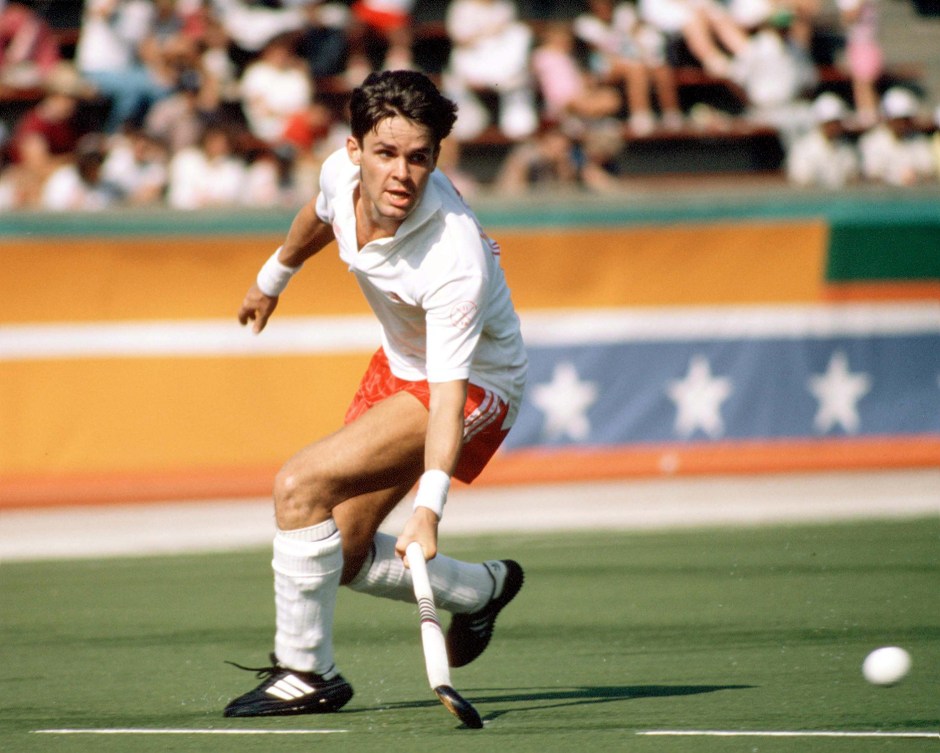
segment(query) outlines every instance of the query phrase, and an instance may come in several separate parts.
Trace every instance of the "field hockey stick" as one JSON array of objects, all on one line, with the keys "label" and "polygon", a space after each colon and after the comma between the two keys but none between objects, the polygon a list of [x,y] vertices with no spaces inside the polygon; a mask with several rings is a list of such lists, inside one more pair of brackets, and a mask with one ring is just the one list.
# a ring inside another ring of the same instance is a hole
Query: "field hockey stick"
[{"label": "field hockey stick", "polygon": [[413,542],[405,549],[412,575],[414,592],[418,603],[423,648],[428,679],[430,686],[445,707],[469,728],[478,729],[483,727],[482,719],[476,709],[454,689],[451,683],[448,660],[444,637],[438,616],[422,547],[418,542]]}]

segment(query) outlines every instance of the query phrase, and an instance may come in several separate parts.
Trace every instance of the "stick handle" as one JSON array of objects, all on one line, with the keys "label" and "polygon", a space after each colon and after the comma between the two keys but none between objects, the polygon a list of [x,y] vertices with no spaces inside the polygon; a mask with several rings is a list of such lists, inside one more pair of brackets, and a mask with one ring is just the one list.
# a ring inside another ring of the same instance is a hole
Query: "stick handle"
[{"label": "stick handle", "polygon": [[438,618],[423,550],[418,542],[413,542],[405,549],[412,576],[414,592],[417,600],[421,625],[422,642],[428,678],[431,688],[435,689],[443,685],[450,686],[449,666],[444,638],[440,622]]}]

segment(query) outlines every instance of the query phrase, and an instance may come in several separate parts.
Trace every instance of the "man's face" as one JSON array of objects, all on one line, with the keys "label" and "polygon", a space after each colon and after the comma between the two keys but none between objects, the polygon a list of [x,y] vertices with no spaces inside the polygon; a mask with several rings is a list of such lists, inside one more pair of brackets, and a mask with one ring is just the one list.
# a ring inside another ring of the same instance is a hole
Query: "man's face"
[{"label": "man's face", "polygon": [[363,210],[375,223],[395,231],[419,203],[436,163],[437,153],[430,131],[424,126],[399,116],[395,116],[381,121],[374,130],[366,134],[361,145],[351,136],[347,141],[347,151],[353,163],[360,167],[359,199]]}]

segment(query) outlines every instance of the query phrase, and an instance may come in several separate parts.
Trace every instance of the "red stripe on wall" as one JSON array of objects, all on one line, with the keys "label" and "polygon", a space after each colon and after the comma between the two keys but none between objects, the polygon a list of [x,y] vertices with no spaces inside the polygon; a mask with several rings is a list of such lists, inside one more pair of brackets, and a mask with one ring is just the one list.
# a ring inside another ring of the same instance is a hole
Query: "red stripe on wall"
[{"label": "red stripe on wall", "polygon": [[[636,447],[514,451],[497,455],[476,482],[475,486],[563,482],[672,475],[742,474],[890,468],[940,467],[940,436],[874,438],[847,438],[795,441],[647,446]],[[0,509],[149,502],[172,500],[265,497],[271,493],[276,466],[144,473],[137,472],[19,476],[0,479]]]},{"label": "red stripe on wall", "polygon": [[929,300],[933,301],[940,300],[940,281],[922,281],[912,280],[904,281],[829,283],[826,287],[824,293],[826,300],[836,302],[872,301],[879,302]]},{"label": "red stripe on wall", "polygon": [[696,444],[583,449],[577,450],[528,450],[499,455],[479,478],[481,482],[497,485],[542,482],[561,482],[596,479],[682,474],[730,474],[919,467],[940,467],[940,436],[892,437],[883,438],[799,440]]}]

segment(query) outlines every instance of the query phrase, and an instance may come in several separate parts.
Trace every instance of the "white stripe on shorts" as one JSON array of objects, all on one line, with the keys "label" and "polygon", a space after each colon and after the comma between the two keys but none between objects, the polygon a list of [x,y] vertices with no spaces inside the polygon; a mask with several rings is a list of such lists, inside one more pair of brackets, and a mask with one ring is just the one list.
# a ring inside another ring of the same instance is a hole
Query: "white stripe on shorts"
[{"label": "white stripe on shorts", "polygon": [[464,428],[464,440],[465,444],[499,418],[501,411],[501,405],[497,395],[486,389],[483,402],[465,419]]}]

